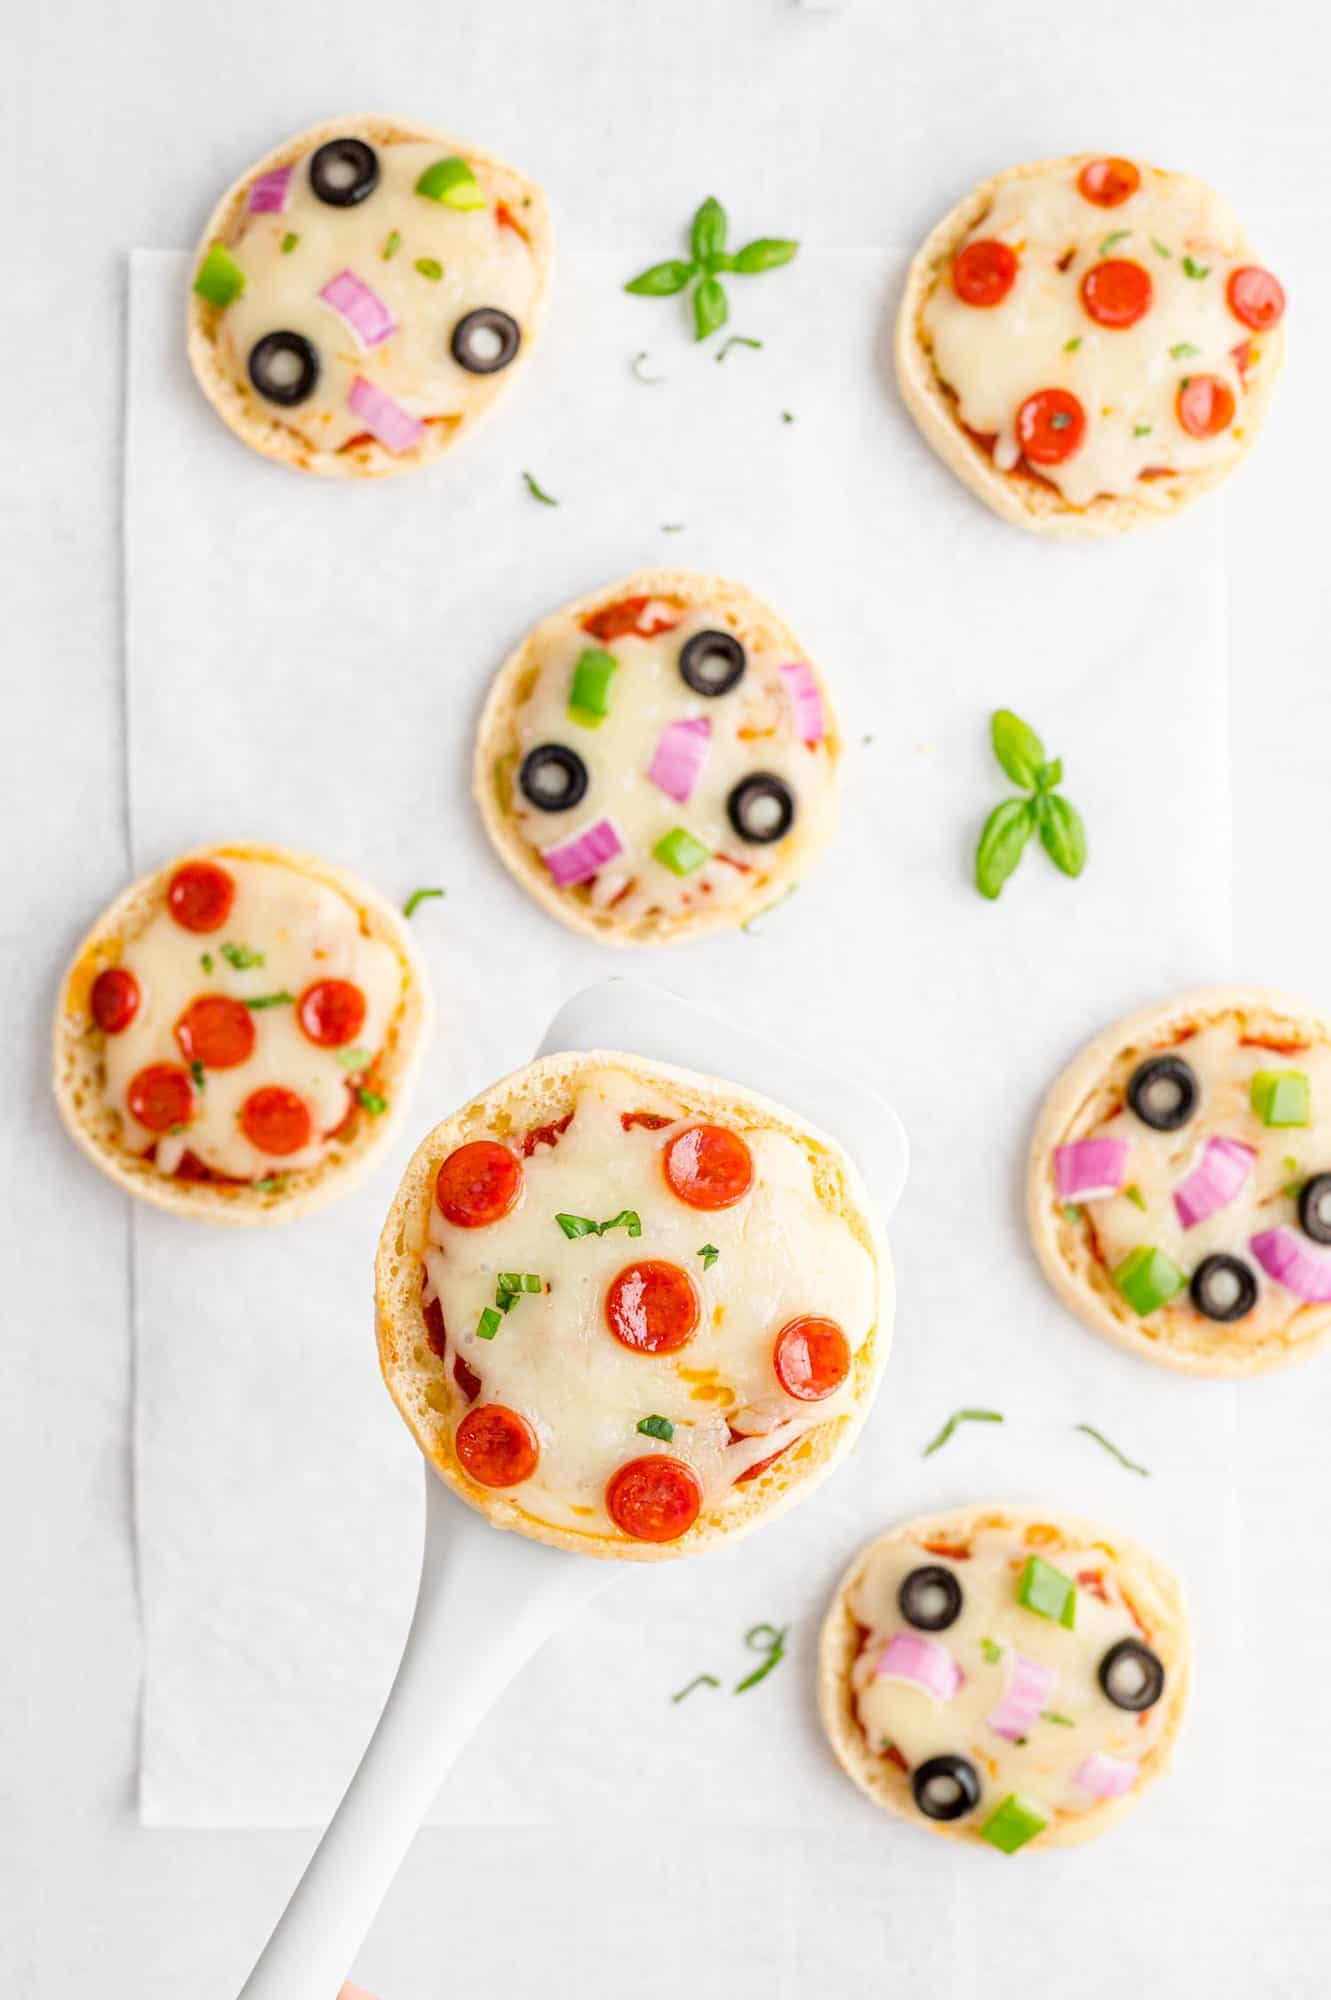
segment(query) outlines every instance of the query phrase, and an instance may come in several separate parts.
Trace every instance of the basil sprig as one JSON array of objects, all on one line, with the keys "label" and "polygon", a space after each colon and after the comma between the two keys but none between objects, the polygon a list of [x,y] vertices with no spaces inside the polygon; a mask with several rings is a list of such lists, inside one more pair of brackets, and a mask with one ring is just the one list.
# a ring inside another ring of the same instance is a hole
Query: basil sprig
[{"label": "basil sprig", "polygon": [[991,718],[991,739],[996,759],[1008,777],[1031,796],[1005,800],[991,812],[982,829],[976,855],[975,886],[986,899],[995,900],[1021,860],[1028,840],[1036,831],[1049,857],[1064,874],[1074,878],[1083,871],[1087,855],[1086,831],[1078,811],[1055,789],[1064,777],[1061,759],[1047,761],[1040,736],[1012,711],[999,710]]},{"label": "basil sprig", "polygon": [[729,299],[718,274],[756,275],[789,262],[796,256],[799,245],[794,239],[756,238],[734,253],[727,252],[728,218],[725,209],[714,197],[708,197],[694,213],[690,229],[690,259],[670,259],[647,268],[626,284],[625,290],[633,295],[655,297],[676,295],[695,285],[692,302],[695,338],[702,341],[725,325],[729,316]]}]

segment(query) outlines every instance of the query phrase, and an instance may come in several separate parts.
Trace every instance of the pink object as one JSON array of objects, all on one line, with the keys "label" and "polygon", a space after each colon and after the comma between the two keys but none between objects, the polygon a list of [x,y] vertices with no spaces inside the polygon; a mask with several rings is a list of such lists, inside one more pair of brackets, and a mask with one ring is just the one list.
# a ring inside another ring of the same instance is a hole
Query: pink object
[{"label": "pink object", "polygon": [[821,695],[813,670],[806,662],[783,664],[780,671],[791,700],[796,731],[801,741],[811,744],[821,741],[827,731]]},{"label": "pink object", "polygon": [[1099,1751],[1088,1756],[1074,1773],[1073,1782],[1096,1797],[1103,1798],[1120,1796],[1131,1789],[1137,1774],[1137,1764]]},{"label": "pink object", "polygon": [[319,296],[343,321],[364,348],[373,348],[392,336],[398,326],[385,302],[349,269],[344,269],[333,277],[319,292]]},{"label": "pink object", "polygon": [[1008,1740],[1014,1742],[1027,1735],[1043,1709],[1049,1704],[1056,1682],[1055,1671],[1037,1661],[1017,1653],[1013,1658],[1004,1694],[999,1705],[986,1719],[988,1726]]},{"label": "pink object", "polygon": [[354,378],[348,396],[348,406],[367,431],[394,453],[405,452],[419,443],[425,436],[425,426],[384,391],[358,375]]},{"label": "pink object", "polygon": [[257,178],[250,186],[246,206],[249,213],[284,213],[288,202],[292,167],[288,165],[265,173]]},{"label": "pink object", "polygon": [[542,856],[556,885],[562,887],[585,881],[596,874],[603,865],[623,851],[623,845],[613,824],[609,819],[602,819],[572,839],[556,847],[542,850]]},{"label": "pink object", "polygon": [[1242,1143],[1223,1138],[1210,1138],[1199,1163],[1174,1192],[1173,1199],[1180,1221],[1185,1229],[1192,1228],[1233,1201],[1251,1172],[1255,1156],[1254,1150]]},{"label": "pink object", "polygon": [[337,2000],[376,2000],[374,1996],[358,1986],[348,1983],[341,1988]]},{"label": "pink object", "polygon": [[900,1680],[918,1687],[938,1703],[945,1703],[955,1694],[962,1681],[962,1673],[949,1651],[939,1643],[910,1633],[897,1633],[888,1643],[880,1657],[875,1672],[875,1677]]},{"label": "pink object", "polygon": [[1057,1147],[1054,1156],[1056,1188],[1060,1200],[1073,1201],[1110,1195],[1121,1189],[1126,1176],[1129,1145],[1126,1140],[1105,1138],[1081,1140]]},{"label": "pink object", "polygon": [[1307,1303],[1331,1303],[1331,1256],[1309,1249],[1292,1228],[1282,1225],[1251,1237],[1249,1248],[1265,1274]]},{"label": "pink object", "polygon": [[701,717],[673,722],[663,728],[648,768],[648,778],[678,803],[687,803],[694,789],[709,747],[711,731],[710,720]]}]

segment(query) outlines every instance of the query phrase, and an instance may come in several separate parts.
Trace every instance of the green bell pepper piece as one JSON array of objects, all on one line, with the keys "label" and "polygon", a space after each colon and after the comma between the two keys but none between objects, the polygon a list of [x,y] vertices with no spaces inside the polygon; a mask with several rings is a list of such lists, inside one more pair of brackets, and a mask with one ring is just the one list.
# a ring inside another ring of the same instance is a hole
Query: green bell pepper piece
[{"label": "green bell pepper piece", "polygon": [[1004,1798],[979,1829],[981,1837],[1005,1854],[1013,1854],[1047,1827],[1048,1820],[1035,1806],[1014,1793]]},{"label": "green bell pepper piece", "polygon": [[245,290],[246,274],[222,244],[214,243],[209,249],[198,270],[194,283],[194,292],[219,309],[224,309]]},{"label": "green bell pepper piece", "polygon": [[415,185],[417,193],[458,210],[475,210],[486,207],[486,197],[480,188],[470,165],[462,157],[452,156],[435,161],[423,171]]},{"label": "green bell pepper piece", "polygon": [[711,858],[709,850],[683,827],[676,827],[658,841],[652,851],[655,859],[677,876],[686,876]]},{"label": "green bell pepper piece", "polygon": [[1113,1280],[1123,1296],[1136,1312],[1143,1318],[1175,1298],[1188,1285],[1186,1276],[1166,1253],[1150,1245],[1142,1245],[1132,1251],[1112,1272]]},{"label": "green bell pepper piece", "polygon": [[1023,1606],[1070,1629],[1075,1629],[1076,1585],[1065,1574],[1038,1556],[1032,1555],[1027,1561],[1018,1582],[1018,1599]]},{"label": "green bell pepper piece", "polygon": [[619,666],[616,656],[601,648],[588,648],[583,651],[575,666],[569,702],[569,717],[584,727],[597,728],[609,713],[610,690]]},{"label": "green bell pepper piece", "polygon": [[1306,1127],[1310,1122],[1310,1085],[1307,1075],[1294,1070],[1272,1071],[1257,1072],[1251,1080],[1250,1097],[1252,1107],[1264,1125],[1270,1128]]}]

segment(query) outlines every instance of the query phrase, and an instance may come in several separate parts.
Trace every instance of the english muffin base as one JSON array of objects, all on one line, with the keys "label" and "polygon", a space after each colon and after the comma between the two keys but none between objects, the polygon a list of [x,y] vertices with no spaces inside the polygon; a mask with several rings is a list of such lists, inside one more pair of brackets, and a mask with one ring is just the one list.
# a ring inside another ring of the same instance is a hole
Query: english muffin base
[{"label": "english muffin base", "polygon": [[[857,1169],[837,1144],[774,1102],[723,1080],[609,1050],[543,1057],[501,1080],[432,1130],[413,1155],[381,1234],[376,1263],[376,1322],[381,1368],[387,1387],[425,1457],[448,1486],[498,1528],[514,1530],[550,1546],[603,1559],[656,1562],[692,1556],[749,1532],[811,1491],[850,1450],[867,1416],[889,1353],[894,1297],[891,1262]],[[797,1143],[810,1161],[818,1197],[845,1221],[876,1264],[879,1293],[878,1318],[852,1364],[853,1402],[848,1412],[808,1432],[766,1471],[708,1511],[675,1543],[651,1544],[600,1532],[562,1529],[525,1512],[519,1500],[476,1483],[464,1472],[453,1448],[449,1421],[468,1407],[428,1344],[422,1306],[422,1272],[438,1166],[453,1148],[479,1138],[511,1140],[572,1110],[584,1078],[607,1067],[669,1094],[685,1116],[719,1117],[782,1133]]]},{"label": "english muffin base", "polygon": [[[1021,164],[985,180],[936,225],[909,265],[897,318],[894,350],[897,379],[904,402],[926,442],[950,470],[995,513],[1010,523],[1049,538],[1069,540],[1097,539],[1121,534],[1145,523],[1166,519],[1225,481],[1248,454],[1263,424],[1284,353],[1283,327],[1266,336],[1270,359],[1244,401],[1243,451],[1233,463],[1178,474],[1151,483],[1152,499],[1130,495],[1099,496],[1086,507],[1073,507],[1052,484],[1042,479],[998,469],[989,453],[970,436],[958,419],[956,397],[937,370],[923,312],[936,283],[946,280],[956,250],[967,235],[989,213],[999,187],[1062,167],[1072,174],[1096,154],[1082,154]],[[1251,256],[1249,240],[1240,232],[1240,251]]]},{"label": "english muffin base", "polygon": [[[517,752],[517,719],[548,628],[565,617],[577,618],[623,598],[644,596],[672,601],[685,613],[707,605],[795,659],[809,659],[791,629],[745,586],[725,579],[685,570],[646,569],[581,596],[541,620],[503,664],[493,682],[480,719],[472,787],[487,833],[506,868],[543,909],[573,930],[611,946],[651,946],[675,943],[743,925],[790,894],[825,850],[835,826],[835,807],[820,828],[802,830],[799,819],[786,859],[765,887],[719,908],[685,912],[673,918],[626,923],[555,886],[538,850],[515,832],[508,781]],[[838,780],[843,745],[831,701],[819,670],[810,662],[822,697],[834,783]]]},{"label": "english muffin base", "polygon": [[1171,1570],[1139,1544],[1075,1517],[992,1502],[915,1518],[884,1533],[860,1551],[838,1583],[820,1632],[817,1670],[819,1711],[831,1748],[843,1770],[874,1804],[926,1831],[949,1839],[984,1846],[977,1825],[929,1820],[916,1809],[907,1772],[871,1750],[855,1713],[850,1675],[862,1643],[861,1629],[849,1608],[849,1596],[874,1552],[902,1540],[963,1542],[987,1527],[1022,1529],[1045,1522],[1058,1528],[1072,1543],[1097,1542],[1113,1548],[1115,1563],[1131,1577],[1134,1599],[1149,1607],[1151,1628],[1178,1659],[1168,1672],[1165,1728],[1140,1763],[1143,1777],[1129,1794],[1097,1802],[1084,1814],[1052,1818],[1031,1851],[1078,1846],[1101,1835],[1133,1809],[1145,1788],[1163,1774],[1172,1759],[1185,1714],[1191,1676],[1190,1636],[1182,1590]]},{"label": "english muffin base", "polygon": [[1247,1030],[1279,1040],[1309,1037],[1331,1044],[1331,1020],[1271,988],[1233,985],[1198,988],[1120,1019],[1092,1040],[1058,1076],[1038,1114],[1028,1159],[1026,1210],[1034,1248],[1047,1279],[1064,1303],[1087,1325],[1152,1362],[1196,1375],[1240,1377],[1260,1373],[1301,1360],[1322,1346],[1331,1332],[1331,1306],[1296,1306],[1281,1331],[1256,1340],[1243,1335],[1241,1322],[1172,1326],[1166,1309],[1165,1332],[1152,1335],[1118,1291],[1108,1272],[1089,1249],[1080,1226],[1069,1222],[1055,1187],[1052,1164],[1053,1148],[1084,1131],[1107,1070],[1126,1055],[1145,1054],[1186,1024],[1206,1025],[1236,1012]]},{"label": "english muffin base", "polygon": [[[544,320],[553,261],[552,233],[544,193],[510,166],[472,144],[427,126],[361,114],[325,121],[285,141],[247,169],[215,206],[196,247],[190,267],[187,346],[191,367],[207,399],[235,435],[262,455],[296,469],[335,479],[384,478],[432,463],[478,426],[526,365]],[[464,418],[429,425],[424,447],[409,454],[397,454],[375,441],[350,451],[320,452],[270,412],[249,385],[238,383],[218,353],[218,334],[224,314],[191,289],[200,260],[213,241],[231,244],[245,215],[249,186],[259,175],[293,163],[325,141],[342,136],[356,136],[378,146],[434,140],[447,154],[460,154],[497,177],[510,207],[531,200],[522,213],[537,277],[530,322],[525,327],[518,355],[506,370],[482,380],[488,392],[482,405]]]},{"label": "english muffin base", "polygon": [[[424,971],[402,916],[362,880],[317,857],[267,843],[227,842],[192,849],[131,884],[100,917],[81,942],[62,981],[53,1031],[53,1089],[61,1120],[79,1148],[121,1188],[159,1208],[191,1219],[231,1225],[270,1225],[289,1221],[322,1207],[358,1182],[383,1152],[399,1126],[433,1015]],[[129,1152],[120,1141],[121,1119],[103,1100],[101,1049],[105,1039],[90,1018],[91,987],[101,971],[120,962],[136,937],[162,910],[165,887],[180,865],[200,859],[269,862],[286,866],[339,892],[355,908],[366,934],[389,945],[405,974],[403,992],[375,1067],[375,1076],[389,1109],[379,1116],[359,1115],[347,1140],[335,1142],[329,1155],[314,1167],[286,1174],[275,1164],[276,1188],[262,1191],[249,1184],[181,1180],[159,1173],[153,1164]]]}]

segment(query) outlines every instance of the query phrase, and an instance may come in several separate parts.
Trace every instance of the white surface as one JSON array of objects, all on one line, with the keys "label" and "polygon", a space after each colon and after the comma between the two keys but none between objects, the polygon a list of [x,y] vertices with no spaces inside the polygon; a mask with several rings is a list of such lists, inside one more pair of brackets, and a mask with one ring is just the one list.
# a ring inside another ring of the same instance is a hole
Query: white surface
[{"label": "white surface", "polygon": [[[1294,351],[1268,436],[1229,493],[1230,739],[1235,748],[1235,964],[1327,997],[1331,960],[1318,925],[1331,689],[1324,670],[1326,514],[1316,396],[1331,298],[1325,255],[1327,18],[1310,3],[1166,10],[1142,0],[1073,15],[1052,0],[916,11],[859,4],[822,19],[778,0],[487,0],[402,0],[373,19],[311,0],[233,5],[225,20],[161,0],[108,9],[22,9],[7,37],[6,743],[5,1046],[16,1053],[5,1257],[6,1391],[0,1398],[0,1573],[8,1616],[0,1670],[0,1968],[19,2000],[85,2000],[88,1993],[229,2000],[311,1843],[309,1834],[146,1834],[133,1821],[140,1640],[129,1534],[127,1224],[121,1200],[73,1159],[50,1110],[41,1054],[58,969],[85,920],[126,876],[119,661],[118,509],[126,251],[136,242],[187,242],[218,188],[277,136],[342,106],[372,104],[433,118],[509,151],[551,188],[565,249],[614,250],[628,271],[670,250],[684,212],[711,185],[746,223],[831,246],[908,240],[993,165],[1091,142],[1147,152],[1216,180],[1295,293]],[[474,1985],[550,2000],[879,1993],[1015,2000],[1032,1990],[1034,1901],[1045,1968],[1085,2000],[1120,2000],[1123,1989],[1301,2000],[1327,1987],[1331,1637],[1320,1442],[1331,1378],[1317,1365],[1244,1387],[1240,1401],[1255,1702],[1251,1761],[1255,1838],[1175,1834],[1142,1818],[1105,1845],[1040,1866],[940,1872],[937,1845],[890,1831],[864,1806],[852,1831],[812,1834],[702,1832],[656,1851],[643,1841],[666,1753],[654,1734],[627,1813],[568,1842],[551,1828],[423,1835],[363,1954],[358,1978],[388,2000],[440,2000]],[[1012,695],[987,685],[981,623],[951,594],[926,671],[974,674],[974,710]],[[945,478],[909,436],[902,445],[922,495],[940,496]],[[981,758],[956,773],[955,816],[979,810]],[[928,867],[959,845],[950,821],[909,858]],[[671,308],[643,304],[644,344],[660,348]],[[1165,1378],[1124,1376],[1129,1416]],[[1111,918],[1128,962],[1138,937],[1132,910]],[[919,665],[883,663],[904,703]],[[525,463],[522,416],[512,411],[511,463]],[[876,508],[855,530],[882,548]],[[889,1391],[907,1401],[902,1345]],[[1281,1693],[1292,1646],[1299,1702]],[[1109,590],[1096,593],[1093,622],[1113,616]],[[59,749],[59,786],[38,746]],[[1073,751],[1075,702],[1058,747]]]},{"label": "white surface", "polygon": [[[669,1746],[657,1822],[823,1829],[856,1825],[861,1807],[810,1727],[809,1659],[821,1607],[855,1543],[931,1499],[1015,1493],[1138,1527],[1186,1576],[1202,1660],[1190,1757],[1149,1809],[1178,1831],[1233,1817],[1245,1730],[1237,1570],[1221,1535],[1237,1470],[1233,1387],[1157,1378],[1069,1325],[1036,1271],[1016,1209],[1026,1127],[1059,1059],[1104,1016],[1223,965],[1231,912],[1212,857],[1228,836],[1221,515],[1213,509],[1112,552],[1113,631],[1087,629],[1086,599],[1105,587],[1105,551],[1052,552],[912,477],[908,422],[884,383],[876,340],[905,253],[809,250],[737,314],[771,344],[726,358],[657,339],[658,387],[627,377],[645,316],[614,255],[572,253],[551,337],[513,414],[527,464],[561,497],[558,512],[532,503],[515,475],[512,438],[498,422],[474,444],[464,501],[411,481],[354,493],[286,478],[218,433],[179,353],[184,257],[134,255],[125,519],[131,824],[139,864],[210,834],[253,827],[361,866],[448,886],[416,924],[444,952],[443,1019],[400,1148],[532,1051],[550,999],[608,965],[606,952],[557,928],[528,903],[493,859],[467,792],[472,720],[493,669],[525,627],[571,592],[630,571],[660,518],[685,520],[677,560],[712,561],[774,597],[827,673],[852,751],[840,836],[822,869],[753,929],[678,952],[613,960],[898,1097],[920,1159],[899,1232],[899,1346],[862,1448],[846,1471],[776,1531],[706,1562],[626,1577],[522,1674],[451,1771],[432,1817],[448,1825],[584,1827],[604,1817],[649,1738]],[[391,1169],[325,1216],[250,1244],[148,1212],[134,1220],[142,1583],[146,1645],[141,1807],[149,1825],[322,1824],[340,1793],[395,1662],[418,1546],[413,1447],[374,1378],[368,1268],[394,1177]],[[983,906],[966,876],[976,824],[1007,787],[985,740],[991,698],[1039,721],[1096,836],[1093,870],[1074,889],[1032,851],[999,908]],[[669,1709],[668,1694],[729,1648],[760,1618],[794,1626],[798,1663],[745,1700]],[[948,670],[954,639],[937,615],[959,566],[977,608],[1007,600],[1039,611],[985,624],[985,672]],[[1006,1411],[1003,1433],[970,1431],[925,1468],[920,1448],[954,1406],[972,1402]],[[260,679],[237,678],[238,609],[206,617],[225,535]],[[1115,819],[1115,774],[1135,767],[1148,708],[1152,756],[1176,775]],[[1149,1484],[1127,1475],[1072,1427],[1094,1421],[1153,1467]],[[874,511],[887,544],[866,592],[858,515]],[[1125,962],[1112,919],[1128,907],[1144,941]],[[723,1754],[749,1774],[727,1797],[709,1782]],[[384,673],[413,694],[385,711],[370,692]],[[785,1058],[775,1046],[757,1082],[779,1097]],[[598,503],[578,462],[583,437],[595,437]],[[801,380],[801,355],[821,347],[822,379]],[[181,463],[194,465],[191,508],[178,505]],[[466,579],[437,560],[455,547]]]}]

